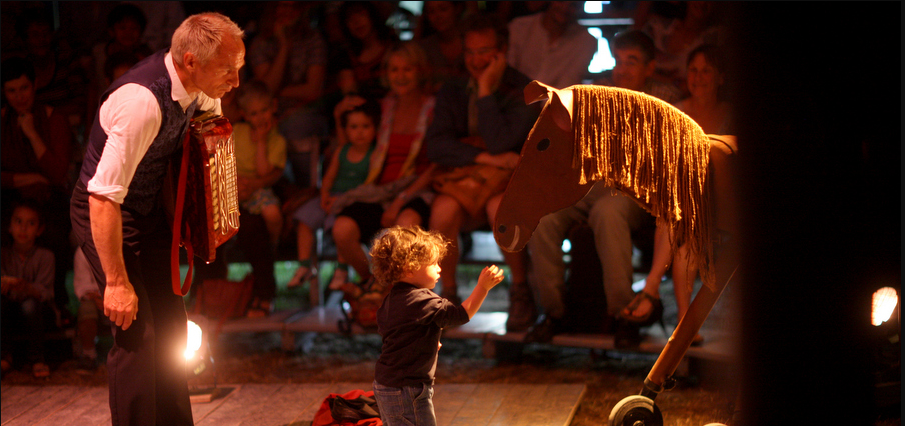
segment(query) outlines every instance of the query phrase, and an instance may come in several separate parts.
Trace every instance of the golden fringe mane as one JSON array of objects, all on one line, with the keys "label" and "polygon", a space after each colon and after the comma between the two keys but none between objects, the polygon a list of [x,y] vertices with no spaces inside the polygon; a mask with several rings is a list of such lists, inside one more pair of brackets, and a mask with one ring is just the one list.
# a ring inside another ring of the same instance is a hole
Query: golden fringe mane
[{"label": "golden fringe mane", "polygon": [[713,287],[713,243],[711,235],[711,213],[706,180],[709,160],[709,139],[701,128],[689,117],[668,103],[643,93],[612,87],[589,85],[577,85],[573,88],[573,135],[575,146],[572,168],[580,168],[580,184],[599,181],[632,197],[646,210],[657,217],[657,223],[668,223],[672,251],[686,241],[695,256],[703,284]]}]

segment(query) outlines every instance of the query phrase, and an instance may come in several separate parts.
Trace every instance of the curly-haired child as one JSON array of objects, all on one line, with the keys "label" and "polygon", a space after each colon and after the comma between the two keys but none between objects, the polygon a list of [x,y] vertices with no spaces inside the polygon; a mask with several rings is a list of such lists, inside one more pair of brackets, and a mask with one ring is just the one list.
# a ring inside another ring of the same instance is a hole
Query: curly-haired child
[{"label": "curly-haired child", "polygon": [[374,390],[383,424],[389,426],[408,424],[437,425],[432,401],[435,372],[442,328],[466,324],[479,309],[489,290],[502,281],[504,272],[494,265],[485,267],[480,274],[477,284],[471,295],[459,306],[433,292],[440,273],[439,261],[446,254],[448,242],[442,235],[434,231],[426,231],[417,226],[409,227],[395,226],[384,231],[374,240],[371,250],[373,275],[380,285],[393,285],[377,313],[378,331],[382,338],[382,350],[375,368]]}]

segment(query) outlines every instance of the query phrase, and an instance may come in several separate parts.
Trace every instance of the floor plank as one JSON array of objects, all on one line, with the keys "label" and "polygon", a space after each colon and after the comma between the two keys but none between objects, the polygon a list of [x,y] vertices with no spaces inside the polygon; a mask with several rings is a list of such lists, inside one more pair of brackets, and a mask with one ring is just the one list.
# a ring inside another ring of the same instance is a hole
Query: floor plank
[{"label": "floor plank", "polygon": [[83,392],[79,393],[69,404],[41,421],[42,424],[61,426],[109,425],[111,421],[109,406],[109,393],[107,388],[99,387],[92,388],[82,388]]},{"label": "floor plank", "polygon": [[86,389],[84,387],[70,386],[50,386],[48,387],[40,387],[25,398],[3,410],[6,415],[8,410],[11,417],[8,421],[4,421],[2,425],[23,425],[44,424],[44,419],[53,416],[59,410],[64,409]]},{"label": "floor plank", "polygon": [[[439,426],[523,425],[542,426],[565,426],[570,422],[585,390],[584,384],[543,385],[511,384],[437,384],[435,388],[434,403]],[[310,423],[324,399],[332,393],[341,394],[357,389],[371,390],[371,383],[331,383],[327,384],[248,384],[219,386],[232,391],[207,403],[192,403],[195,425],[243,425],[280,426]],[[107,388],[102,387],[51,386],[9,386],[2,389],[3,418],[2,425],[105,425],[110,423]]]}]

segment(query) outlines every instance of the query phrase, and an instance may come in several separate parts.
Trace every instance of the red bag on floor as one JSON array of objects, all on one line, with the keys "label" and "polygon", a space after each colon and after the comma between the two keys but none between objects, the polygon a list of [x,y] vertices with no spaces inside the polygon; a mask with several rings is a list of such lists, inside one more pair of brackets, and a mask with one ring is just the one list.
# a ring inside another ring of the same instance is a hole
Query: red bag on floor
[{"label": "red bag on floor", "polygon": [[382,426],[383,424],[379,417],[379,413],[373,391],[353,390],[344,394],[331,393],[324,401],[316,413],[312,422],[312,426]]}]

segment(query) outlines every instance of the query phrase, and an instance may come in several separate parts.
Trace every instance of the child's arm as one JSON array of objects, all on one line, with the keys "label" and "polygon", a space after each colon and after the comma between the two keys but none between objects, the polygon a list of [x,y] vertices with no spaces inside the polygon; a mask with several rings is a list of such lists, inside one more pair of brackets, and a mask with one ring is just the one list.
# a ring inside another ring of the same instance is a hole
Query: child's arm
[{"label": "child's arm", "polygon": [[471,294],[462,304],[468,313],[469,319],[475,315],[482,304],[489,290],[501,282],[504,276],[503,271],[495,265],[492,265],[483,269],[478,279],[478,282]]},{"label": "child's arm", "polygon": [[268,135],[273,127],[273,120],[270,120],[267,124],[256,128],[252,127],[252,141],[255,146],[255,169],[258,178],[263,178],[271,176],[277,167],[273,165],[270,161],[268,153]]},{"label": "child's arm", "polygon": [[341,147],[337,147],[334,151],[327,169],[324,173],[320,192],[321,206],[323,210],[329,212],[333,198],[331,195],[331,191],[338,173],[339,165],[340,161],[339,157],[343,151]]}]

